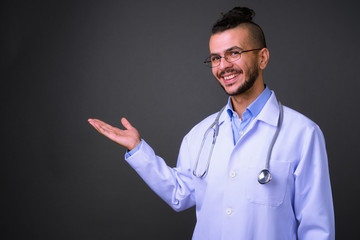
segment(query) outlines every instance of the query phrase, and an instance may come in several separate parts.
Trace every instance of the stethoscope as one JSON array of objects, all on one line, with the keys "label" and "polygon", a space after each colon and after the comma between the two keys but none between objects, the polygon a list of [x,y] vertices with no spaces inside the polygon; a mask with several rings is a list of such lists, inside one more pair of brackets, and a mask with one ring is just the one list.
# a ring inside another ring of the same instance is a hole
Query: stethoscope
[{"label": "stethoscope", "polygon": [[[205,132],[197,157],[196,161],[194,165],[193,175],[199,178],[203,178],[206,174],[209,168],[210,161],[212,154],[216,141],[219,131],[219,119],[222,112],[224,111],[225,107],[223,107],[219,112],[216,117],[214,121]],[[280,131],[283,119],[283,108],[282,104],[278,101],[279,111],[279,116],[276,130],[274,134],[271,142],[268,149],[267,156],[265,164],[265,169],[261,170],[258,176],[258,182],[261,184],[265,184],[271,181],[272,176],[269,170],[269,165],[272,151],[275,143]],[[211,131],[214,131],[212,143],[207,161],[204,172],[199,174],[197,171],[199,161],[207,136]]]}]

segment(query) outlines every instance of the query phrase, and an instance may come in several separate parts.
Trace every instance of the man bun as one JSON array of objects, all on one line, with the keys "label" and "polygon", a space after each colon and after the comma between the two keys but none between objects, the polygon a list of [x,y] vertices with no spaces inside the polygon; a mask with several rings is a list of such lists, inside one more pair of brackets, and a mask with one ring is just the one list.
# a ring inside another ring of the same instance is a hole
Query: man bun
[{"label": "man bun", "polygon": [[253,23],[252,19],[253,19],[255,15],[255,11],[246,7],[234,7],[234,8],[226,13],[221,13],[222,17],[222,18],[217,21],[213,26],[212,31],[213,34],[219,32],[236,27],[237,26],[242,23]]},{"label": "man bun", "polygon": [[254,19],[255,14],[254,10],[250,9],[246,7],[234,7],[234,8],[225,14],[222,13],[223,18],[237,18],[240,20],[247,22],[252,22],[253,17]]},{"label": "man bun", "polygon": [[235,7],[229,11],[225,14],[221,13],[222,17],[213,25],[212,30],[212,34],[223,32],[227,30],[235,28],[241,24],[245,26],[249,30],[251,37],[252,41],[257,48],[266,48],[266,43],[264,34],[260,26],[253,22],[253,19],[255,15],[255,11],[249,8],[245,7]]}]

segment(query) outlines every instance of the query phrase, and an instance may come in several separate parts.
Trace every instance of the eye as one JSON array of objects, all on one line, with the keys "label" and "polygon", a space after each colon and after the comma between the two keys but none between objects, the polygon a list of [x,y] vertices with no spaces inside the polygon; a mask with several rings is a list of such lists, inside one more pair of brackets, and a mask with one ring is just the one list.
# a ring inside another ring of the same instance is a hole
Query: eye
[{"label": "eye", "polygon": [[221,57],[217,55],[214,55],[210,57],[211,62],[215,62],[220,60]]},{"label": "eye", "polygon": [[241,53],[242,52],[236,51],[230,51],[229,54],[230,57],[238,57]]}]

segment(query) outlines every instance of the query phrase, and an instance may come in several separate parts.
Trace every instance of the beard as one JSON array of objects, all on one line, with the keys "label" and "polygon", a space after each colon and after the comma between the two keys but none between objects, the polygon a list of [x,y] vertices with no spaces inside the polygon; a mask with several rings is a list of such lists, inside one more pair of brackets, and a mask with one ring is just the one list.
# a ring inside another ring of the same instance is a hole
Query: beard
[{"label": "beard", "polygon": [[[253,68],[249,69],[249,76],[246,80],[245,78],[245,82],[237,88],[235,92],[231,93],[227,92],[224,87],[220,84],[220,85],[229,96],[234,96],[239,95],[247,91],[252,88],[252,87],[256,81],[256,78],[257,80],[259,74],[258,65],[256,62],[255,65],[254,64]],[[219,75],[219,77],[226,73],[230,72],[239,73],[243,73],[243,71],[241,70],[230,69],[225,72],[221,72]]]}]

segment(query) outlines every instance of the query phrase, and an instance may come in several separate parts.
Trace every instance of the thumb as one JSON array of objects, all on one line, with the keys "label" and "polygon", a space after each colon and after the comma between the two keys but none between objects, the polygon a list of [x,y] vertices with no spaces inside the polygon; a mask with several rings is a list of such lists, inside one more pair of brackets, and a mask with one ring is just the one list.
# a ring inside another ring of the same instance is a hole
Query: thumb
[{"label": "thumb", "polygon": [[134,129],[134,128],[127,119],[123,117],[121,120],[122,125],[128,130]]}]

